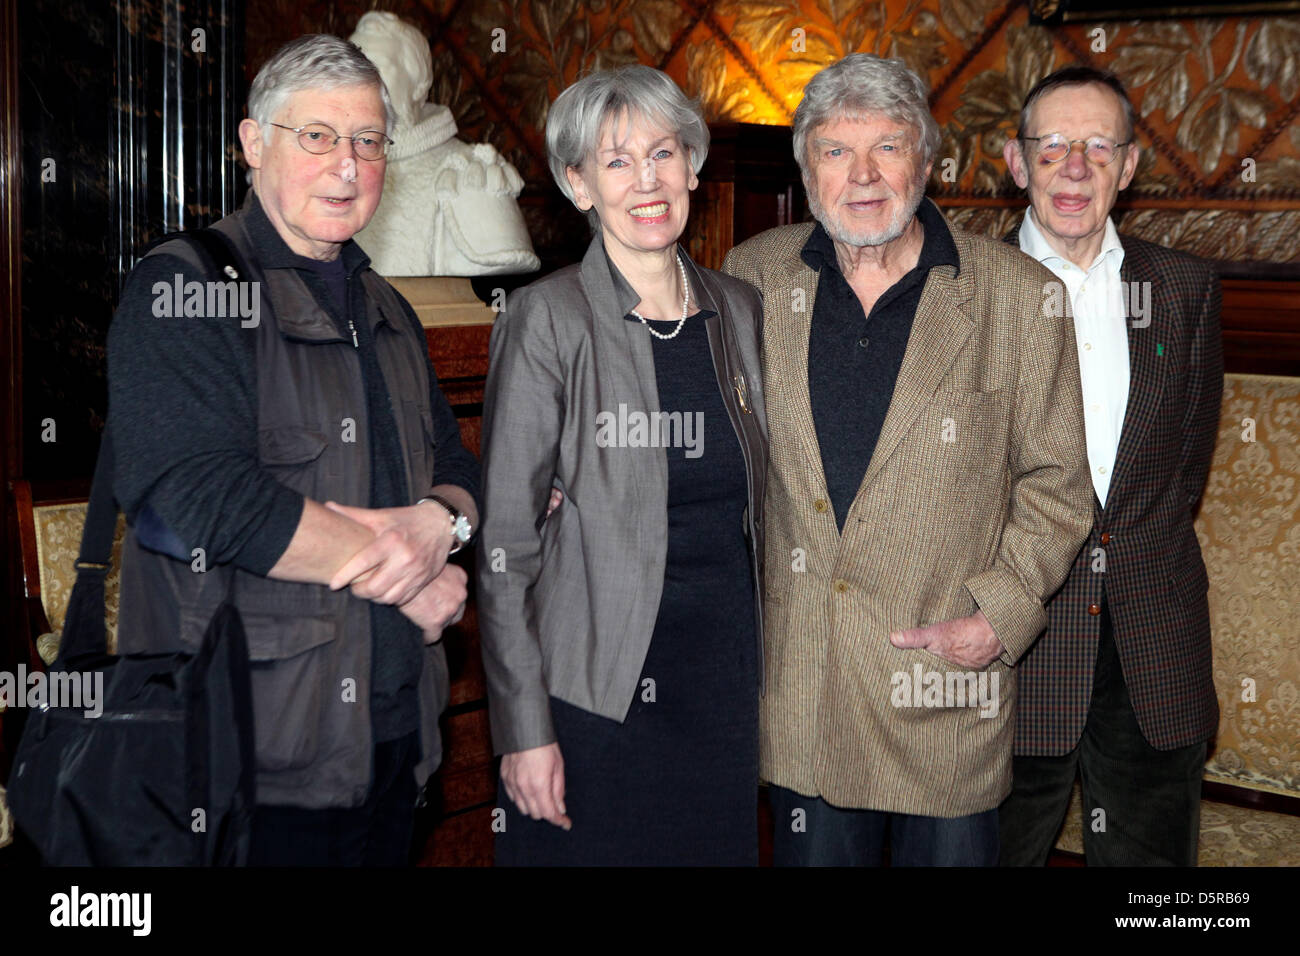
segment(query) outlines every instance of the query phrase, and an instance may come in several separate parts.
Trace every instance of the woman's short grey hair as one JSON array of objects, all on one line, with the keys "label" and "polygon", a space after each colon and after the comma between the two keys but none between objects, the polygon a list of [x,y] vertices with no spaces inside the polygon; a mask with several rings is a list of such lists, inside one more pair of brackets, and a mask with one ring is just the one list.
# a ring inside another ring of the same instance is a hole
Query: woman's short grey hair
[{"label": "woman's short grey hair", "polygon": [[376,67],[356,45],[333,35],[312,34],[297,38],[279,49],[259,70],[251,86],[248,101],[249,116],[264,129],[273,122],[293,94],[307,90],[328,90],[352,86],[374,86],[378,88],[385,112],[386,132],[390,137],[396,127],[397,119],[388,92]]},{"label": "woman's short grey hair", "polygon": [[931,162],[939,149],[941,137],[939,128],[929,109],[927,84],[901,60],[881,58],[870,54],[856,53],[845,57],[820,71],[808,83],[794,117],[793,140],[795,158],[806,181],[809,175],[808,139],[823,124],[844,118],[859,119],[882,114],[897,122],[904,123],[919,133],[923,168]]},{"label": "woman's short grey hair", "polygon": [[[707,156],[710,134],[697,102],[688,98],[671,78],[661,71],[645,65],[631,65],[591,73],[565,89],[551,106],[546,125],[546,144],[550,171],[563,194],[576,205],[575,195],[566,175],[568,166],[581,169],[598,148],[601,135],[607,124],[625,115],[657,123],[676,134],[689,153],[692,168],[698,174]],[[594,227],[597,221],[594,210],[589,210],[588,218]]]}]

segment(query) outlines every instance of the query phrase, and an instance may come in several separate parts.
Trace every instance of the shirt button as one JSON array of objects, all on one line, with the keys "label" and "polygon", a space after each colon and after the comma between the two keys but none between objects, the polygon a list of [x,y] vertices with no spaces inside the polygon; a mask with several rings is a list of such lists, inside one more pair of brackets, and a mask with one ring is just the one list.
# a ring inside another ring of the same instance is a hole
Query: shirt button
[{"label": "shirt button", "polygon": [[1090,604],[1087,609],[1088,613],[1093,616],[1097,616],[1101,613],[1101,609],[1099,605],[1095,604]]},{"label": "shirt button", "polygon": [[1084,346],[1084,349],[1089,351],[1093,348],[1090,342],[1085,342],[1083,348]]},{"label": "shirt button", "polygon": [[1098,466],[1098,472],[1103,475],[1107,474],[1107,470],[1105,466]]},{"label": "shirt button", "polygon": [[868,347],[869,342],[868,337],[864,336],[859,338],[857,342],[858,346],[864,349]]},{"label": "shirt button", "polygon": [[1094,412],[1099,410],[1101,406],[1097,403],[1092,403],[1090,407]]},{"label": "shirt button", "polygon": [[848,582],[842,579],[835,579],[833,586],[835,591],[841,594],[845,593],[849,590],[849,586]]},{"label": "shirt button", "polygon": [[815,510],[819,513],[825,513],[828,509],[828,504],[826,500],[820,498],[815,500],[813,505]]}]

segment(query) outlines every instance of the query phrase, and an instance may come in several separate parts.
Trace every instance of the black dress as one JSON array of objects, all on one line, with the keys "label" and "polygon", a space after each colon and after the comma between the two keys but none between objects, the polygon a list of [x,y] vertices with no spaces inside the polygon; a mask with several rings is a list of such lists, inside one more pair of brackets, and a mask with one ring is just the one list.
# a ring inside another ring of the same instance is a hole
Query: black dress
[{"label": "black dress", "polygon": [[[668,341],[652,338],[660,408],[703,423],[702,434],[683,430],[683,447],[668,447],[668,546],[663,596],[636,694],[622,725],[551,697],[551,715],[565,765],[566,808],[574,827],[567,833],[551,823],[524,818],[499,786],[498,806],[506,810],[504,831],[496,835],[496,865],[757,865],[758,675],[753,575],[742,521],[748,498],[746,473],[740,445],[720,394],[705,327],[706,310],[688,318],[679,335]],[[671,331],[671,323],[655,323],[658,331]]]}]

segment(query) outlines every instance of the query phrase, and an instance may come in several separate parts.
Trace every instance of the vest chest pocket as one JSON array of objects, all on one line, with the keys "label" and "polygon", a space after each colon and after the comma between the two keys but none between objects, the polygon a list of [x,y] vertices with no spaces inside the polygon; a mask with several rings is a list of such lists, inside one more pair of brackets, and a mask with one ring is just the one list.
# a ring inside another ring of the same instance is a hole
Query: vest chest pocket
[{"label": "vest chest pocket", "polygon": [[317,497],[318,469],[309,466],[320,459],[329,445],[329,439],[318,425],[304,426],[279,426],[260,429],[258,439],[259,461],[283,484],[309,497]]},{"label": "vest chest pocket", "polygon": [[304,464],[319,458],[328,444],[328,438],[315,426],[280,426],[271,428],[264,428],[259,431],[259,458],[265,465],[293,465]]}]

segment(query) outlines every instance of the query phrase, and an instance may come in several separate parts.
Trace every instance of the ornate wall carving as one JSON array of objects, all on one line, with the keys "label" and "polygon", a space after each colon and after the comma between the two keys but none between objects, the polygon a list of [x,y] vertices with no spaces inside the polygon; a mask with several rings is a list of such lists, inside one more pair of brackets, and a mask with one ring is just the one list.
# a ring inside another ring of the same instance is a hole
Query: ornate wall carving
[{"label": "ornate wall carving", "polygon": [[1031,24],[1025,0],[520,0],[341,0],[270,0],[248,10],[248,77],[283,40],[315,29],[347,35],[359,15],[370,7],[394,10],[431,35],[437,76],[433,99],[450,104],[465,137],[490,141],[515,164],[529,185],[522,203],[545,267],[586,235],[549,180],[541,133],[550,100],[585,70],[634,61],[659,65],[702,102],[709,120],[788,124],[807,78],[837,57],[857,50],[901,57],[928,78],[945,141],[930,190],[959,221],[996,230],[1009,219],[1004,209],[1021,201],[1001,161],[1001,145],[1014,130],[1022,97],[1039,77],[1076,60],[1114,69],[1127,82],[1139,111],[1143,161],[1121,211],[1126,230],[1204,255],[1276,262],[1300,260],[1300,15],[1087,23],[1052,28]]}]

